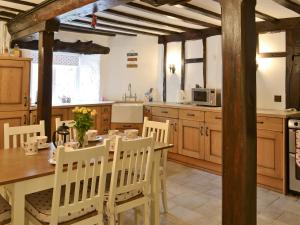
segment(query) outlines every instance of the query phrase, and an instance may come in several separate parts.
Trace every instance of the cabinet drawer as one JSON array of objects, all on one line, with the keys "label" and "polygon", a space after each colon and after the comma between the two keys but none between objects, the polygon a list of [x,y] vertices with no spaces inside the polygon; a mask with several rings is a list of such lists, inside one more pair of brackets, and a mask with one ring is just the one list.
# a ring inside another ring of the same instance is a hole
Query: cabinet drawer
[{"label": "cabinet drawer", "polygon": [[205,115],[205,122],[210,123],[222,123],[222,113],[218,112],[206,112]]},{"label": "cabinet drawer", "polygon": [[191,120],[200,121],[204,121],[204,112],[200,111],[190,110],[186,110],[180,109],[179,112],[179,117],[180,119]]},{"label": "cabinet drawer", "polygon": [[101,109],[101,113],[104,114],[111,114],[111,106],[102,106]]},{"label": "cabinet drawer", "polygon": [[283,130],[283,122],[281,118],[276,118],[268,117],[258,116],[257,119],[257,129],[262,130],[269,130],[282,132]]},{"label": "cabinet drawer", "polygon": [[152,110],[152,115],[156,116],[167,117],[174,118],[178,118],[178,109],[171,108],[159,107],[153,107]]}]

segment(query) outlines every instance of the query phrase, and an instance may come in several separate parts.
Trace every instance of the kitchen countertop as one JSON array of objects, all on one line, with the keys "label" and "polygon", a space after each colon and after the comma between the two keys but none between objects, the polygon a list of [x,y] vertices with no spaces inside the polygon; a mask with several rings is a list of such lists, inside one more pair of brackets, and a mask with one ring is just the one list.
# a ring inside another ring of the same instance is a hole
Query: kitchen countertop
[{"label": "kitchen countertop", "polygon": [[[68,103],[57,105],[53,105],[54,108],[70,108],[78,106],[88,106],[93,107],[91,106],[106,105],[111,105],[116,102],[114,101],[98,101],[100,102],[88,103],[78,103],[78,104],[71,102],[73,103]],[[30,107],[31,110],[35,110],[37,106],[34,105]]]},{"label": "kitchen countertop", "polygon": [[[215,107],[199,106],[188,104],[173,103],[163,102],[148,102],[143,105],[150,106],[155,107],[155,106],[159,107],[178,108],[183,109],[198,110],[212,112],[220,112],[222,111],[222,107]],[[265,116],[283,118],[287,118],[300,117],[300,111],[292,111],[282,110],[262,109],[257,109],[257,114],[260,116]]]}]

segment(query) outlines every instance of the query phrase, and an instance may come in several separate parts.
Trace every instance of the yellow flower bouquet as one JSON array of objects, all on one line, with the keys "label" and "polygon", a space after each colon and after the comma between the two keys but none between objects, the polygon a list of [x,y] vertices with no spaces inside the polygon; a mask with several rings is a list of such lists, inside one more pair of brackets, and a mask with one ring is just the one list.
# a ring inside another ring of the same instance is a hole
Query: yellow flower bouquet
[{"label": "yellow flower bouquet", "polygon": [[80,145],[80,147],[83,147],[84,143],[84,139],[87,131],[92,127],[94,120],[94,118],[96,114],[96,110],[93,110],[89,108],[83,107],[75,107],[72,111],[74,114],[74,118],[75,122],[76,122],[74,126],[77,132],[77,139]]}]

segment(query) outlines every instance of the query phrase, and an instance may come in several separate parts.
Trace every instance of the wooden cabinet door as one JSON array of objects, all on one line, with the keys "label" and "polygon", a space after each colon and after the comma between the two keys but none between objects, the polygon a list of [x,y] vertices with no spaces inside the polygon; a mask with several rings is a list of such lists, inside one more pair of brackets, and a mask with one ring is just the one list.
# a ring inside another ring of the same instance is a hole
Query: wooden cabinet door
[{"label": "wooden cabinet door", "polygon": [[222,164],[222,127],[221,122],[217,122],[219,123],[207,123],[205,127],[205,160],[211,162],[219,164]]},{"label": "wooden cabinet door", "polygon": [[27,125],[29,121],[29,115],[28,111],[16,111],[14,112],[0,112],[0,148],[2,149],[4,146],[4,123],[9,123],[10,126],[20,126]]},{"label": "wooden cabinet door", "polygon": [[0,59],[0,111],[20,111],[29,109],[29,101],[30,101],[29,97],[30,73],[30,61],[22,60],[4,60]]},{"label": "wooden cabinet door", "polygon": [[200,159],[204,159],[204,124],[203,122],[184,120],[179,120],[179,153],[183,155],[191,157]]},{"label": "wooden cabinet door", "polygon": [[178,119],[173,119],[164,117],[160,117],[154,116],[152,118],[153,121],[162,122],[166,122],[166,120],[168,120],[170,121],[169,138],[169,143],[174,145],[175,146],[171,149],[169,151],[173,153],[178,153],[178,137],[179,133],[178,128],[179,128]]},{"label": "wooden cabinet door", "polygon": [[31,110],[29,116],[29,124],[32,125],[38,124],[37,117],[37,110]]},{"label": "wooden cabinet door", "polygon": [[274,177],[279,178],[283,178],[283,152],[283,135],[281,132],[262,130],[258,130],[257,133],[257,170],[258,174]]},{"label": "wooden cabinet door", "polygon": [[56,131],[56,125],[55,120],[56,118],[60,118],[62,120],[69,120],[72,118],[69,118],[69,110],[71,110],[71,107],[70,109],[68,108],[52,108],[52,112],[51,125],[51,130],[52,132]]}]

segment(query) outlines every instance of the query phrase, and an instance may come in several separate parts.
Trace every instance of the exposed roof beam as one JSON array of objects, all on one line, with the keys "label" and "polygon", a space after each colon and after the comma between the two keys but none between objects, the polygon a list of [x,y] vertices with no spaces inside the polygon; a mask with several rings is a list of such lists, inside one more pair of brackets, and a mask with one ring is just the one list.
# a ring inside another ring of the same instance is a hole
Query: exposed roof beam
[{"label": "exposed roof beam", "polygon": [[[112,23],[120,25],[122,25],[137,28],[148,30],[155,31],[168,34],[177,33],[177,32],[170,30],[159,28],[151,26],[149,26],[126,22],[118,20],[116,20],[104,17],[98,16],[97,15],[97,19],[101,21]],[[86,17],[90,18],[93,16],[89,15]]]},{"label": "exposed roof beam", "polygon": [[[255,16],[258,18],[262,19],[266,21],[274,22],[278,21],[278,19],[266,14],[256,10],[255,12]],[[219,3],[220,3],[220,0],[212,0]],[[273,0],[276,1],[278,0]]]},{"label": "exposed roof beam", "polygon": [[43,2],[27,12],[17,16],[16,18],[8,23],[8,31],[12,34],[25,29],[37,23],[51,19],[55,17],[60,16],[61,21],[71,20],[78,16],[84,16],[92,13],[96,8],[99,12],[115,6],[126,3],[132,0],[103,0],[99,1],[93,0],[48,0]]},{"label": "exposed roof beam", "polygon": [[35,3],[29,2],[28,1],[16,0],[2,0],[4,1],[18,4],[23,5],[34,7],[38,4]]},{"label": "exposed roof beam", "polygon": [[16,15],[17,14],[5,11],[0,11],[0,16],[2,16],[10,18],[14,18]]},{"label": "exposed roof beam", "polygon": [[[97,23],[97,27],[101,28],[105,28],[110,29],[124,31],[126,32],[137,33],[148,35],[155,36],[159,36],[159,34],[143,31],[141,31],[133,29],[127,28],[116,26],[109,25],[101,23]],[[91,23],[90,21],[86,21],[77,19],[78,20],[71,21],[73,22],[81,24],[85,24],[90,25]]]},{"label": "exposed roof beam", "polygon": [[8,10],[11,11],[21,13],[25,12],[25,10],[18,9],[5,6],[4,6],[0,4],[0,9]]},{"label": "exposed roof beam", "polygon": [[115,31],[108,31],[100,29],[95,29],[79,26],[72,25],[68,24],[61,24],[60,26],[60,30],[67,31],[82,33],[93,34],[108,36],[114,36],[117,34],[128,36],[137,36],[136,34],[126,33]]},{"label": "exposed roof beam", "polygon": [[264,13],[260,12],[256,10],[256,14],[255,12],[256,17],[264,20],[267,21],[275,22],[279,20],[278,19]]},{"label": "exposed roof beam", "polygon": [[164,22],[157,20],[155,20],[140,16],[127,13],[115,10],[109,9],[107,10],[104,11],[104,12],[115,15],[130,19],[137,21],[135,20],[137,20],[141,22],[145,22],[150,23],[157,24],[174,28],[179,29],[185,31],[189,31],[194,30],[196,29],[189,28],[182,26],[174,24]]},{"label": "exposed roof beam", "polygon": [[178,2],[187,1],[191,1],[189,0],[142,0],[140,1],[145,2],[156,7],[166,4],[171,4],[169,5],[178,4]]},{"label": "exposed roof beam", "polygon": [[10,21],[10,19],[6,17],[1,17],[0,15],[0,21],[5,21],[6,22]]},{"label": "exposed roof beam", "polygon": [[279,4],[299,14],[300,14],[300,5],[290,0],[272,0]]},{"label": "exposed roof beam", "polygon": [[148,12],[153,13],[154,13],[165,16],[173,17],[180,20],[184,22],[190,23],[201,26],[208,27],[218,27],[218,25],[195,19],[177,14],[162,10],[152,7],[144,5],[138,3],[130,2],[131,3],[127,3],[127,6],[131,7]]},{"label": "exposed roof beam", "polygon": [[41,22],[37,24],[19,32],[15,33],[11,35],[12,39],[13,40],[20,39],[36,33],[38,33],[46,30],[49,31],[55,32],[59,30],[60,24],[59,20],[56,18],[53,19]]},{"label": "exposed roof beam", "polygon": [[182,8],[183,8],[187,10],[202,14],[203,15],[217,20],[221,20],[221,15],[217,13],[203,8],[198,6],[193,5],[189,3],[183,3],[179,4],[181,9]]}]

